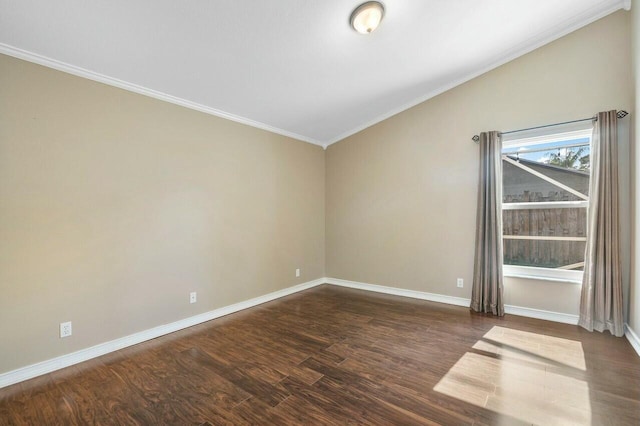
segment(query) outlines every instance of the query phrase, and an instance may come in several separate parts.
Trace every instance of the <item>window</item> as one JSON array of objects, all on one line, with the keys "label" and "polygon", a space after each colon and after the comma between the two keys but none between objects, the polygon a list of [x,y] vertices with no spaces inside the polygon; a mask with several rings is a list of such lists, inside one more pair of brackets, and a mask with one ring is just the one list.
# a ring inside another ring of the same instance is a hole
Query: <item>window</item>
[{"label": "window", "polygon": [[586,246],[587,214],[589,197],[591,128],[547,135],[503,141],[502,159],[503,171],[503,262],[505,275],[542,278],[564,281],[581,282],[584,266],[584,254]]}]

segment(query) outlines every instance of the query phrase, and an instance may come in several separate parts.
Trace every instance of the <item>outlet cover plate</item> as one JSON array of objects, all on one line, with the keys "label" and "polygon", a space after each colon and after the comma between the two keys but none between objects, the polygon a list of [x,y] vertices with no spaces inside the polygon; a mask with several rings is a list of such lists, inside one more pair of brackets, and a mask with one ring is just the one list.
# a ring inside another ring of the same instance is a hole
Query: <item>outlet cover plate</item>
[{"label": "outlet cover plate", "polygon": [[66,322],[60,323],[60,338],[63,338],[68,337],[72,335],[72,322],[70,321]]},{"label": "outlet cover plate", "polygon": [[195,292],[191,292],[190,295],[190,303],[192,304],[197,302],[197,293]]},{"label": "outlet cover plate", "polygon": [[463,288],[464,284],[463,285],[463,280],[462,278],[458,278],[457,281],[457,287],[459,288]]}]

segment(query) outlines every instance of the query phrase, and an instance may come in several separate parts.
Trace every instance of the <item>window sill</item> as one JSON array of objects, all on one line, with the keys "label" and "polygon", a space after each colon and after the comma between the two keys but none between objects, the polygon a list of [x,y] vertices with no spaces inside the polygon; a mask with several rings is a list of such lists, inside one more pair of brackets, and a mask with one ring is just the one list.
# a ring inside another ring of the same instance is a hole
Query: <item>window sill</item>
[{"label": "window sill", "polygon": [[579,280],[560,278],[540,276],[523,274],[505,272],[503,275],[504,277],[524,279],[542,281],[555,282],[572,284],[577,285],[581,285],[583,281]]}]

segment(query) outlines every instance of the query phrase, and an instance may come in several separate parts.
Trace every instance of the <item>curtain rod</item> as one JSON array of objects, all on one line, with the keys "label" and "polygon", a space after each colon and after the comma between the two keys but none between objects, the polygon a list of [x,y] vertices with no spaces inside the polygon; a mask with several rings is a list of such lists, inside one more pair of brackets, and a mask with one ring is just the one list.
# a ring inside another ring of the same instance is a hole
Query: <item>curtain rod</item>
[{"label": "curtain rod", "polygon": [[[568,124],[586,121],[597,121],[597,116],[587,118],[569,121],[539,126],[521,129],[504,132],[499,133],[500,136],[508,134],[516,133],[525,131],[538,129]],[[628,115],[628,111],[621,110],[617,112],[617,118],[621,119]],[[479,135],[475,135],[471,138],[474,142],[479,143]]]}]

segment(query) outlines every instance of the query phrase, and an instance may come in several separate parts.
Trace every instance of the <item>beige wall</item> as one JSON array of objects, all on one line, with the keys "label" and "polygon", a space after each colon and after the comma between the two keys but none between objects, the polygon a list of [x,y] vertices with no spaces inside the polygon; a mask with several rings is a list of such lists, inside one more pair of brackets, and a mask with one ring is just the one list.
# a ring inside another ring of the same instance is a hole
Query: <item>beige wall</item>
[{"label": "beige wall", "polygon": [[[510,130],[592,116],[595,112],[612,109],[632,109],[630,59],[629,12],[618,12],[580,30],[329,147],[326,158],[326,263],[327,276],[331,277],[462,297],[470,297],[470,282],[473,270],[475,216],[478,166],[478,150],[470,138],[482,130]],[[578,312],[579,286],[570,284],[505,279],[506,304],[574,314]],[[465,278],[465,288],[456,288],[456,277]]]},{"label": "beige wall", "polygon": [[[324,153],[322,148],[0,55],[0,369],[0,373],[123,336],[324,276]],[[73,337],[58,338],[59,322],[73,320]],[[188,304],[189,291],[198,291],[198,303]],[[303,270],[301,278],[295,278],[295,268]]]},{"label": "beige wall", "polygon": [[[634,75],[631,71],[630,13],[619,12],[329,147],[325,155],[321,148],[0,55],[0,337],[0,373],[310,280],[326,276],[469,298],[472,271],[477,177],[477,147],[469,139],[481,130],[507,130],[590,116],[597,111],[619,108],[637,112],[639,11],[633,11]],[[534,280],[506,279],[505,294],[507,304],[576,314],[580,286]],[[640,267],[633,270],[630,303],[630,326],[640,331]],[[58,339],[58,323],[73,320],[74,336]],[[188,292],[198,291],[198,304],[188,304]],[[638,172],[634,173],[634,195],[640,200]],[[465,289],[455,288],[456,277],[465,278]],[[635,169],[640,167],[640,150],[634,149]],[[638,248],[640,233],[636,225],[633,241]],[[640,262],[640,250],[634,250],[635,265]],[[301,278],[294,277],[295,267],[303,269]],[[640,124],[635,113],[632,133]]]},{"label": "beige wall", "polygon": [[638,135],[640,135],[640,1],[634,0],[632,6],[632,51],[634,92],[635,108],[631,111],[632,115],[632,133],[634,136],[634,143],[632,144],[634,163],[632,170],[634,205],[634,220],[633,249],[632,276],[629,301],[629,315],[628,324],[635,331],[636,335],[640,335],[640,206],[637,205],[640,201],[640,149],[638,146]]}]

